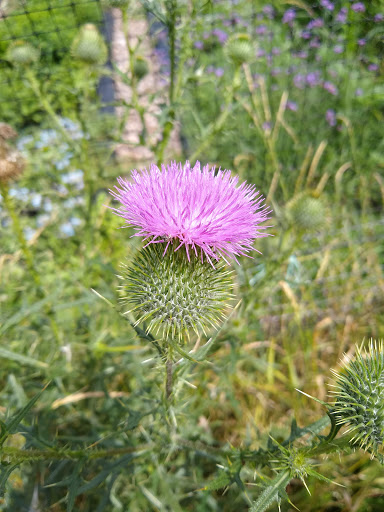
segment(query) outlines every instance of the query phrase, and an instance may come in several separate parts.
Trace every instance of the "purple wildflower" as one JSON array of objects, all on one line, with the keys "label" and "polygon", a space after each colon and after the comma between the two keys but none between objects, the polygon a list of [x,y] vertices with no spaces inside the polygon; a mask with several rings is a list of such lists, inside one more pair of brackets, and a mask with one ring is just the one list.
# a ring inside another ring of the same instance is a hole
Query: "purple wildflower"
[{"label": "purple wildflower", "polygon": [[228,34],[224,31],[220,29],[216,28],[212,31],[212,34],[215,36],[220,44],[224,44],[228,38]]},{"label": "purple wildflower", "polygon": [[357,88],[355,91],[355,96],[359,97],[363,95],[363,89],[361,88]]},{"label": "purple wildflower", "polygon": [[324,26],[324,22],[321,18],[317,18],[312,20],[307,24],[307,29],[310,30],[314,29],[315,28],[321,28]]},{"label": "purple wildflower", "polygon": [[374,22],[378,23],[384,21],[384,14],[379,13],[374,16]]},{"label": "purple wildflower", "polygon": [[360,46],[365,46],[367,41],[365,40],[367,39],[362,38],[360,39],[358,39],[357,44]]},{"label": "purple wildflower", "polygon": [[224,69],[220,67],[219,67],[217,68],[216,68],[215,72],[214,72],[217,77],[222,77],[224,74]]},{"label": "purple wildflower", "polygon": [[343,9],[342,7],[336,17],[336,21],[340,23],[345,23],[347,20],[347,8],[343,7]]},{"label": "purple wildflower", "polygon": [[306,86],[305,85],[306,80],[304,75],[302,74],[297,74],[296,76],[295,74],[293,81],[296,88],[302,89]]},{"label": "purple wildflower", "polygon": [[263,7],[263,12],[269,19],[273,19],[274,17],[274,12],[275,14],[274,8],[272,5],[268,4]]},{"label": "purple wildflower", "polygon": [[366,9],[364,3],[362,2],[356,2],[351,5],[351,10],[353,10],[355,12],[365,12]]},{"label": "purple wildflower", "polygon": [[310,41],[309,46],[311,48],[320,48],[321,46],[320,40],[317,38],[315,38]]},{"label": "purple wildflower", "polygon": [[323,85],[323,88],[328,92],[333,95],[337,95],[338,94],[338,90],[336,86],[331,82],[329,81],[325,81]]},{"label": "purple wildflower", "polygon": [[296,12],[295,9],[291,8],[288,8],[284,13],[282,20],[282,23],[291,25],[294,20],[296,16]]},{"label": "purple wildflower", "polygon": [[333,11],[334,9],[334,4],[328,0],[321,0],[320,2],[321,6],[330,11]]},{"label": "purple wildflower", "polygon": [[320,72],[318,71],[313,71],[315,72],[311,72],[306,75],[306,82],[310,87],[314,87],[320,83]]},{"label": "purple wildflower", "polygon": [[343,53],[344,49],[342,45],[336,45],[333,49],[334,53],[339,54]]},{"label": "purple wildflower", "polygon": [[286,109],[290,110],[294,112],[296,112],[298,109],[297,103],[289,100],[286,104]]},{"label": "purple wildflower", "polygon": [[373,63],[371,63],[370,65],[369,63],[367,70],[368,68],[368,70],[373,72],[378,71],[379,68],[377,64]]},{"label": "purple wildflower", "polygon": [[268,31],[267,27],[264,25],[258,25],[255,31],[257,35],[266,35]]},{"label": "purple wildflower", "polygon": [[148,170],[132,171],[131,180],[118,178],[118,185],[111,192],[112,196],[123,205],[118,209],[112,208],[114,213],[126,220],[126,226],[130,225],[136,228],[135,236],[140,236],[152,243],[167,242],[166,251],[173,240],[177,239],[180,243],[176,250],[184,246],[189,257],[189,247],[197,254],[197,249],[212,265],[212,259],[217,260],[221,257],[228,263],[227,258],[237,260],[236,256],[244,255],[253,250],[252,243],[257,238],[268,236],[263,230],[269,227],[259,225],[270,217],[271,210],[263,204],[264,199],[253,185],[243,183],[238,186],[239,176],[231,176],[231,171],[211,168],[207,165],[201,168],[198,161],[193,168],[188,161],[184,164],[173,162],[169,166],[162,165],[161,169],[154,165]]},{"label": "purple wildflower", "polygon": [[328,124],[332,127],[336,126],[336,114],[334,110],[332,109],[328,109],[326,113],[326,120]]},{"label": "purple wildflower", "polygon": [[201,50],[204,48],[204,43],[201,41],[195,41],[194,46],[196,49]]},{"label": "purple wildflower", "polygon": [[301,32],[301,38],[302,38],[306,40],[307,40],[311,38],[311,33],[309,31],[305,30]]}]

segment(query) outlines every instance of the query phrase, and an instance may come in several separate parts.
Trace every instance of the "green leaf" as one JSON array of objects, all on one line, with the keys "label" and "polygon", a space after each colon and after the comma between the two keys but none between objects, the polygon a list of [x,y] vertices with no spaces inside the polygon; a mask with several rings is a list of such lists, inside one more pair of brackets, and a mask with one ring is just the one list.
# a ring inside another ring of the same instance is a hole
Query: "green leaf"
[{"label": "green leaf", "polygon": [[263,491],[256,502],[252,506],[249,510],[249,512],[263,512],[269,508],[273,503],[279,499],[279,494],[285,494],[285,489],[291,479],[290,473],[289,471],[285,471],[278,474]]},{"label": "green leaf", "polygon": [[28,365],[39,368],[44,369],[48,368],[49,366],[48,364],[37,360],[31,357],[20,354],[4,348],[0,347],[0,358],[11,360],[18,362],[24,365]]},{"label": "green leaf", "polygon": [[122,457],[113,463],[107,465],[103,471],[102,471],[91,480],[83,485],[76,491],[76,495],[82,494],[92,489],[100,484],[114,471],[118,468],[120,469],[125,466],[134,459],[138,455],[134,454],[129,454]]},{"label": "green leaf", "polygon": [[230,484],[232,479],[230,474],[228,472],[222,471],[220,474],[207,485],[203,488],[203,490],[210,491],[215,491],[225,487]]},{"label": "green leaf", "polygon": [[6,426],[6,431],[1,434],[0,441],[0,446],[2,446],[5,441],[10,434],[14,433],[15,430],[31,409],[38,400],[49,384],[49,382],[45,387],[30,400],[14,417],[10,419],[10,421],[6,423],[5,428]]},{"label": "green leaf", "polygon": [[76,497],[78,494],[78,489],[81,483],[80,474],[85,461],[81,459],[77,461],[72,473],[68,491],[67,506],[67,512],[72,512],[75,502]]}]

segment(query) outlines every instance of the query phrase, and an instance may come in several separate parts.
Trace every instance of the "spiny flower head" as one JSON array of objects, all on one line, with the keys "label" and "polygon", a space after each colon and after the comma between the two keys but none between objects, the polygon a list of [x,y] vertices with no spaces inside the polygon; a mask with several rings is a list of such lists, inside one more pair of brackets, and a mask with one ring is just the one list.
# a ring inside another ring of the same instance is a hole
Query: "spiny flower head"
[{"label": "spiny flower head", "polygon": [[226,55],[228,59],[238,66],[244,63],[249,62],[253,60],[255,54],[255,50],[252,44],[251,37],[247,34],[235,34],[228,39],[225,45],[224,50]]},{"label": "spiny flower head", "polygon": [[91,64],[100,65],[104,64],[107,58],[107,48],[103,39],[95,25],[88,23],[81,27],[78,34],[73,41],[71,48],[71,52],[72,56],[87,64]]},{"label": "spiny flower head", "polygon": [[201,169],[199,161],[192,168],[188,161],[184,165],[174,162],[167,166],[162,165],[160,169],[153,164],[149,170],[133,171],[131,180],[117,179],[120,186],[110,193],[123,205],[118,209],[113,209],[116,214],[125,219],[127,225],[135,226],[137,231],[134,235],[143,237],[151,243],[166,242],[165,253],[171,241],[179,241],[176,250],[184,246],[186,250],[188,260],[190,260],[190,249],[197,255],[199,250],[202,261],[204,255],[213,266],[212,260],[227,259],[233,258],[237,261],[236,256],[245,255],[253,249],[252,244],[256,238],[269,236],[262,231],[268,227],[259,225],[270,217],[271,210],[263,204],[263,197],[256,191],[254,186],[244,183],[238,185],[239,177],[231,175],[231,171],[211,168],[207,165]]},{"label": "spiny flower head", "polygon": [[39,59],[40,55],[40,51],[29,43],[24,41],[14,41],[8,48],[6,54],[6,59],[16,66],[27,66],[34,63]]},{"label": "spiny flower head", "polygon": [[165,340],[171,339],[178,342],[193,329],[197,333],[211,326],[217,327],[218,321],[224,317],[224,312],[228,307],[228,302],[231,298],[232,281],[230,276],[231,272],[225,269],[224,264],[218,264],[215,268],[193,255],[188,263],[185,251],[169,251],[164,254],[166,243],[159,243],[150,245],[142,249],[129,267],[123,265],[122,275],[118,276],[121,280],[120,293],[122,304],[130,308],[126,313],[134,312],[138,313],[137,324],[147,321],[147,330],[157,335],[161,331]]},{"label": "spiny flower head", "polygon": [[289,201],[286,207],[287,215],[289,220],[293,226],[300,230],[307,231],[315,231],[324,227],[327,222],[327,209],[325,203],[322,198],[316,197],[313,193],[309,192],[302,192]]},{"label": "spiny flower head", "polygon": [[357,349],[357,354],[354,360],[348,360],[340,372],[333,371],[336,378],[336,383],[331,393],[335,399],[335,403],[329,406],[330,413],[334,416],[338,425],[349,425],[347,432],[353,432],[352,443],[367,451],[371,452],[373,456],[377,454],[384,441],[384,350],[383,341],[378,342],[371,340],[367,350]]}]

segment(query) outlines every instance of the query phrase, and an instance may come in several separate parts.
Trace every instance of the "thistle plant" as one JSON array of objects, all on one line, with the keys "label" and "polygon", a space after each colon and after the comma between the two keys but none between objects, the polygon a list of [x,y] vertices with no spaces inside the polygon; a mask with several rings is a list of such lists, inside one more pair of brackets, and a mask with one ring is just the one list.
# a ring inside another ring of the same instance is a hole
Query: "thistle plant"
[{"label": "thistle plant", "polygon": [[263,203],[263,198],[253,185],[238,184],[239,178],[231,175],[230,171],[215,170],[207,165],[202,168],[198,161],[193,168],[188,161],[184,164],[174,162],[167,166],[151,166],[149,170],[133,171],[130,180],[120,178],[111,195],[122,204],[119,208],[112,208],[113,212],[125,220],[125,226],[133,226],[137,232],[132,236],[143,237],[146,244],[130,266],[124,266],[121,278],[120,295],[122,304],[129,308],[124,314],[138,313],[134,326],[143,323],[146,327],[146,332],[156,336],[160,335],[163,356],[167,364],[167,397],[171,395],[172,361],[174,352],[185,354],[180,347],[184,338],[189,338],[190,332],[200,333],[210,326],[217,327],[225,315],[232,293],[231,271],[226,270],[225,264],[251,252],[256,238],[268,236],[262,223],[269,218],[271,211]]},{"label": "thistle plant", "polygon": [[96,26],[87,22],[80,30],[73,42],[71,48],[71,53],[73,57],[89,65],[101,65],[105,63],[108,54],[106,45]]},{"label": "thistle plant", "polygon": [[322,229],[327,223],[327,209],[323,198],[319,197],[314,193],[307,191],[299,194],[289,201],[286,207],[287,216],[290,223],[297,229],[303,231],[314,231]]},{"label": "thistle plant", "polygon": [[36,63],[39,59],[40,55],[40,51],[35,47],[29,43],[24,41],[14,41],[8,48],[6,54],[6,59],[14,65],[20,67],[28,66]]},{"label": "thistle plant", "polygon": [[237,34],[230,37],[227,41],[224,50],[226,55],[228,59],[236,65],[239,66],[245,63],[250,62],[254,59],[255,53],[255,49],[252,43],[250,36],[247,34]]},{"label": "thistle plant", "polygon": [[345,434],[352,433],[351,444],[371,453],[372,457],[383,457],[380,453],[384,440],[384,348],[383,341],[378,342],[371,340],[367,349],[358,348],[355,360],[348,360],[339,371],[333,371],[336,381],[331,394],[335,399],[334,404],[328,408],[338,427],[348,426]]}]

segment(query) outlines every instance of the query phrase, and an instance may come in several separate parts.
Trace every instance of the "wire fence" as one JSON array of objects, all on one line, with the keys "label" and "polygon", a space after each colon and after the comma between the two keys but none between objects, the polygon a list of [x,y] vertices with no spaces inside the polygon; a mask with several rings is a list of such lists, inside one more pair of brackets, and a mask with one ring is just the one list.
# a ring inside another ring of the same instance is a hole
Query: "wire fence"
[{"label": "wire fence", "polygon": [[[70,59],[69,48],[80,26],[86,23],[94,23],[107,37],[105,19],[99,0],[78,0],[69,2],[57,0],[30,0],[20,2],[0,1],[0,117],[7,111],[15,108],[26,109],[25,103],[31,95],[31,92],[23,81],[23,72],[14,68],[6,58],[6,52],[9,45],[17,41],[27,42],[40,51],[40,61],[36,69],[37,76],[42,82],[63,80],[63,70],[60,64],[64,58]],[[72,67],[66,66],[65,73],[71,75]]]}]

